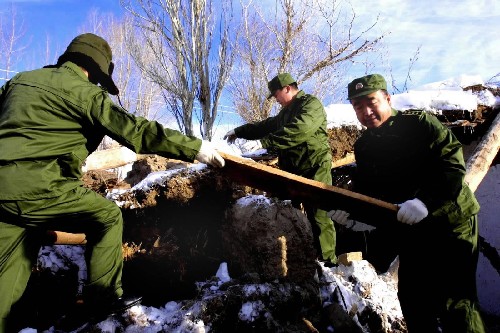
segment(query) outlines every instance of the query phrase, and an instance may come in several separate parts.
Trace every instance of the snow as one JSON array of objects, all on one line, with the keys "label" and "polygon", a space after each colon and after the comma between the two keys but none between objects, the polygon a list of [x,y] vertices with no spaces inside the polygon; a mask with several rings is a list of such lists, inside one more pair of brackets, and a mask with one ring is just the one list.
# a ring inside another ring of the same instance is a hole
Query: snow
[{"label": "snow", "polygon": [[[387,319],[402,318],[403,316],[397,297],[397,281],[388,273],[384,275],[378,275],[369,262],[365,260],[360,261],[354,261],[348,266],[339,265],[338,267],[329,269],[323,266],[323,276],[321,280],[325,282],[320,292],[325,306],[328,304],[337,287],[341,295],[341,299],[347,312],[351,311],[361,313],[369,304],[387,316],[382,317],[387,321],[382,326],[388,330],[391,326]],[[359,326],[364,326],[358,321]],[[397,265],[397,261],[392,264]]]},{"label": "snow", "polygon": [[[360,261],[348,266],[341,266],[332,269],[324,268],[322,278],[326,281],[321,290],[322,297],[327,303],[338,288],[348,311],[354,307],[362,309],[370,302],[375,303],[388,315],[396,317],[401,316],[401,310],[397,301],[396,284],[390,277],[375,274],[366,261]],[[469,91],[463,91],[463,87],[484,83],[476,76],[461,76],[461,77],[425,85],[402,94],[392,95],[393,106],[397,109],[421,108],[431,111],[439,109],[450,110],[473,110],[480,104],[495,106],[500,104],[500,100],[487,91],[476,94]],[[103,332],[112,332],[122,330],[129,333],[139,332],[144,333],[163,331],[174,332],[208,332],[211,325],[195,318],[200,311],[200,304],[195,303],[188,307],[183,306],[178,302],[167,302],[164,307],[156,308],[143,305],[131,308],[123,315],[128,317],[130,325],[124,328],[117,328],[119,324],[112,320],[107,320],[98,324]],[[38,265],[55,273],[59,270],[65,270],[72,266],[79,268],[79,281],[82,286],[85,278],[86,270],[83,254],[83,246],[58,246],[46,246],[41,249],[38,260]],[[360,126],[350,104],[334,104],[326,107],[328,123],[329,127],[349,125]],[[179,170],[152,172],[148,177],[135,186],[131,190],[141,189],[146,190],[161,183]],[[243,303],[238,315],[241,320],[251,321],[262,314],[263,304],[259,301]],[[221,292],[218,287],[222,284],[231,280],[226,263],[221,263],[216,273],[217,282],[204,290],[207,298],[212,294]],[[252,200],[256,200],[262,205],[269,205],[269,200],[263,196],[240,198],[235,205],[247,205]],[[223,151],[236,154],[246,153],[235,145],[229,146],[221,140],[216,145]],[[265,284],[246,286],[245,293],[264,294],[269,291]],[[200,163],[191,166],[193,173],[207,166]],[[107,197],[112,200],[120,191],[113,191]],[[21,333],[32,333],[37,331],[26,327]],[[366,294],[366,298],[359,298],[358,293]],[[495,180],[488,180],[496,183],[497,187],[499,182]],[[495,209],[490,215],[497,214]],[[498,193],[495,199],[498,203]],[[500,247],[497,241],[496,248]]]},{"label": "snow", "polygon": [[361,129],[361,125],[357,118],[355,113],[351,105],[352,104],[332,104],[325,107],[325,110],[327,114],[327,123],[329,128],[335,127],[346,126],[355,126]]},{"label": "snow", "polygon": [[67,270],[72,266],[76,266],[78,269],[78,283],[79,287],[78,292],[81,293],[86,276],[86,264],[84,260],[84,246],[60,245],[58,246],[48,246],[42,247],[39,253],[37,266],[47,269],[54,274],[58,272]]},{"label": "snow", "polygon": [[[155,186],[162,186],[166,180],[175,175],[181,172],[187,172],[185,171],[196,173],[201,171],[208,166],[202,163],[198,163],[190,165],[186,168],[152,172],[148,175],[136,185],[129,189],[113,189],[107,193],[106,198],[116,202],[115,203],[120,207],[121,207],[126,203],[118,200],[119,196],[127,192],[133,192],[137,190],[141,190],[147,192]],[[118,171],[118,175],[126,174],[126,172],[122,172]],[[130,208],[132,209],[137,208],[133,204]],[[130,167],[127,165],[123,168],[127,169]]]},{"label": "snow", "polygon": [[[398,110],[405,111],[411,109],[421,109],[431,112],[437,113],[441,110],[453,111],[462,110],[472,111],[476,109],[478,105],[491,106],[495,106],[500,105],[500,98],[495,97],[490,91],[486,90],[476,93],[470,91],[464,91],[463,88],[476,85],[486,85],[479,76],[472,76],[463,75],[459,77],[428,84],[410,90],[404,93],[391,95],[392,106]],[[327,115],[328,128],[353,125],[359,128],[362,126],[357,119],[354,110],[350,104],[332,104],[325,107]]]},{"label": "snow", "polygon": [[256,195],[252,196],[249,196],[243,197],[237,200],[235,204],[237,206],[248,206],[253,203],[257,204],[256,207],[263,206],[267,206],[271,205],[271,200],[267,197],[263,195]]},{"label": "snow", "polygon": [[260,311],[264,310],[264,304],[259,300],[251,302],[246,302],[243,304],[241,309],[239,313],[239,319],[243,321],[253,322],[257,317],[258,319]]}]

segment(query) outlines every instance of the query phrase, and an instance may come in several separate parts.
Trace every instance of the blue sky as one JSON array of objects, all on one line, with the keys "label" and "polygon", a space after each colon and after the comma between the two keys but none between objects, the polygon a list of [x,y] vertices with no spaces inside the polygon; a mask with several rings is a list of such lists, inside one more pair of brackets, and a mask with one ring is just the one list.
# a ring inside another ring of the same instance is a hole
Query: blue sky
[{"label": "blue sky", "polygon": [[[416,49],[421,45],[419,58],[412,72],[413,81],[418,85],[443,80],[463,74],[474,75],[480,75],[485,81],[500,72],[499,52],[500,34],[500,2],[496,0],[422,0],[418,1],[410,0],[369,0],[364,2],[366,6],[356,6],[360,17],[368,17],[379,9],[381,13],[379,30],[392,32],[386,40],[389,50],[389,58],[394,70],[404,75],[409,60],[414,54]],[[360,0],[354,0],[353,3],[360,3]]]},{"label": "blue sky", "polygon": [[[400,80],[405,79],[410,58],[414,57],[416,49],[421,46],[419,57],[412,70],[412,82],[410,87],[443,80],[463,74],[480,75],[485,81],[500,72],[499,48],[500,14],[500,2],[496,0],[419,0],[351,0],[359,20],[369,22],[380,12],[380,17],[376,33],[391,32],[384,41],[388,50],[386,58],[392,67],[394,76]],[[12,1],[0,0],[1,10],[5,11],[8,3],[14,3],[20,20],[23,19],[27,37],[32,37],[30,47],[42,47],[46,40],[46,35],[50,37],[51,49],[63,51],[67,44],[77,33],[84,23],[91,8],[104,12],[114,12],[118,17],[123,11],[118,0],[18,0]],[[374,71],[384,72],[385,68],[381,63]],[[353,78],[360,75],[354,70],[348,74]],[[254,0],[258,2],[263,1],[267,3],[273,0]]]},{"label": "blue sky", "polygon": [[58,54],[62,53],[70,41],[78,34],[79,30],[84,24],[90,11],[94,9],[104,12],[115,12],[118,16],[123,11],[118,0],[16,0],[12,1],[0,0],[1,12],[9,12],[8,5],[13,3],[16,10],[17,16],[20,24],[22,20],[25,31],[25,37],[29,42],[29,47],[34,49],[43,48],[48,38],[53,52],[59,51]]}]

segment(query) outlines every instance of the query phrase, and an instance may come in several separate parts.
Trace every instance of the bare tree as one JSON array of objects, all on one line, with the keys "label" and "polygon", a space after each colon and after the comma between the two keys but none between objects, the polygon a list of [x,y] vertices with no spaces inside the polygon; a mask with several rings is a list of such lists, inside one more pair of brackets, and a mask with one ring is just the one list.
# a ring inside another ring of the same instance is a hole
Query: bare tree
[{"label": "bare tree", "polygon": [[132,49],[146,48],[154,57],[154,61],[146,62],[136,59],[142,69],[150,79],[161,87],[164,98],[176,120],[181,131],[188,135],[194,135],[193,124],[193,112],[196,102],[200,107],[201,113],[198,117],[201,136],[209,141],[212,137],[212,128],[217,115],[217,109],[224,86],[227,82],[233,61],[233,57],[229,42],[229,35],[231,18],[230,1],[219,2],[220,12],[216,14],[211,0],[166,0],[162,1],[146,0],[121,0],[121,4],[136,17],[136,25],[141,28],[143,41],[141,45],[135,43]]},{"label": "bare tree", "polygon": [[489,84],[494,85],[500,85],[500,73],[498,73],[496,74],[486,81],[486,84],[489,85]]},{"label": "bare tree", "polygon": [[26,47],[20,43],[25,33],[25,29],[22,21],[18,22],[17,17],[17,13],[13,4],[11,4],[8,12],[0,15],[0,72],[1,80],[5,81],[11,78],[16,73],[13,69],[14,67],[20,59]]},{"label": "bare tree", "polygon": [[407,92],[408,90],[409,84],[411,81],[411,74],[413,67],[418,60],[420,52],[420,49],[422,45],[419,45],[416,50],[413,56],[409,59],[408,68],[404,82],[402,86],[400,87],[397,86],[397,82],[393,75],[392,70],[392,68],[390,68],[391,85],[395,93],[400,93]]},{"label": "bare tree", "polygon": [[267,80],[271,76],[270,69],[270,60],[274,57],[274,53],[268,29],[257,13],[252,7],[252,0],[247,3],[241,2],[242,19],[240,27],[237,34],[235,49],[237,56],[236,67],[232,75],[228,89],[232,94],[233,98],[233,102],[238,113],[245,121],[250,123],[267,118],[271,110],[272,102],[268,99],[262,97],[268,94]]},{"label": "bare tree", "polygon": [[[337,1],[301,0],[276,0],[274,11],[258,8],[252,0],[240,0],[242,11],[242,25],[236,44],[239,59],[236,65],[245,75],[232,75],[230,87],[238,113],[247,121],[265,119],[272,113],[273,107],[271,102],[265,100],[267,92],[267,82],[277,73],[290,72],[295,77],[299,86],[303,85],[307,91],[321,98],[334,98],[339,95],[338,86],[345,86],[343,77],[350,65],[362,55],[369,52],[376,52],[378,44],[385,35],[373,35],[372,31],[378,22],[378,18],[364,27],[358,24],[355,10],[350,6],[341,6],[344,2]],[[246,82],[246,90],[238,87]]]}]

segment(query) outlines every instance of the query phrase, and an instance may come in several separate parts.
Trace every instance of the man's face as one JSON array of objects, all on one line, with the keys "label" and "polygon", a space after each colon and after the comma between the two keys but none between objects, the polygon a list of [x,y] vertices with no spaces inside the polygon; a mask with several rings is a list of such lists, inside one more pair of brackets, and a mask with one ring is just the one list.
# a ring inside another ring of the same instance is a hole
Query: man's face
[{"label": "man's face", "polygon": [[282,88],[275,91],[274,95],[273,95],[278,103],[283,107],[285,107],[290,104],[294,97],[294,95],[292,92],[291,86],[286,86]]},{"label": "man's face", "polygon": [[352,99],[351,103],[356,113],[356,115],[361,124],[369,128],[376,128],[380,126],[391,116],[392,108],[390,102],[390,96],[383,91],[381,90],[367,95]]}]

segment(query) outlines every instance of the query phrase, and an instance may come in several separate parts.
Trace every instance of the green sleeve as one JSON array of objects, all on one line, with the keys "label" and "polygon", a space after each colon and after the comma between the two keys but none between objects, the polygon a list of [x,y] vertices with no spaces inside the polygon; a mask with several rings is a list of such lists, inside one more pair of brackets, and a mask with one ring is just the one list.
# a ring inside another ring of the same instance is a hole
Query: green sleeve
[{"label": "green sleeve", "polygon": [[427,141],[434,161],[434,173],[440,177],[429,177],[427,183],[422,186],[417,195],[431,210],[438,208],[449,203],[458,197],[462,189],[466,170],[463,156],[462,145],[449,129],[444,126],[436,117],[430,115],[426,115],[422,117],[421,126],[425,127],[427,134]]},{"label": "green sleeve", "polygon": [[277,130],[279,126],[279,116],[274,116],[258,122],[245,124],[234,129],[235,131],[235,135],[239,138],[250,140],[254,140],[261,139],[264,137]]},{"label": "green sleeve", "polygon": [[94,99],[90,111],[90,119],[97,125],[102,127],[105,134],[130,149],[137,153],[146,153],[157,154],[165,157],[181,159],[187,161],[193,161],[201,146],[202,141],[198,138],[185,135],[178,131],[166,128],[156,121],[150,121],[142,117],[135,116],[114,104],[107,94],[97,94]]},{"label": "green sleeve", "polygon": [[291,110],[282,110],[282,112],[291,112],[293,116],[284,126],[261,140],[261,142],[264,148],[271,147],[279,149],[287,149],[298,145],[306,141],[315,134],[325,121],[326,116],[323,106],[320,101],[313,97],[308,98],[303,100],[302,99],[298,100],[296,104],[293,105]]}]

